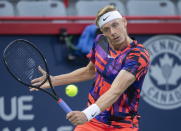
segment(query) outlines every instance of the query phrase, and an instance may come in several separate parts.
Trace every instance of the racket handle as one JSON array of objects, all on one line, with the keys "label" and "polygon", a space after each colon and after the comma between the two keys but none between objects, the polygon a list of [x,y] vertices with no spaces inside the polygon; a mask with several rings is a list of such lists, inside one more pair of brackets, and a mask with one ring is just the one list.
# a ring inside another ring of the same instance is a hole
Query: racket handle
[{"label": "racket handle", "polygon": [[73,110],[60,98],[57,103],[58,103],[61,108],[67,113],[71,112]]}]

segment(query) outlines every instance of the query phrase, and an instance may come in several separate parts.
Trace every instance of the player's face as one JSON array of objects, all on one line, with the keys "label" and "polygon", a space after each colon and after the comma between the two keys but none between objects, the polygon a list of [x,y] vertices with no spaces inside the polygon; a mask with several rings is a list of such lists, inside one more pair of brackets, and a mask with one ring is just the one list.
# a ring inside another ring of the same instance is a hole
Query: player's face
[{"label": "player's face", "polygon": [[119,49],[120,45],[124,44],[126,42],[127,38],[127,27],[126,29],[127,24],[126,20],[123,18],[120,19],[120,18],[113,20],[109,22],[104,25],[103,26],[101,29],[101,30],[103,33],[107,38],[110,44],[115,48]]}]

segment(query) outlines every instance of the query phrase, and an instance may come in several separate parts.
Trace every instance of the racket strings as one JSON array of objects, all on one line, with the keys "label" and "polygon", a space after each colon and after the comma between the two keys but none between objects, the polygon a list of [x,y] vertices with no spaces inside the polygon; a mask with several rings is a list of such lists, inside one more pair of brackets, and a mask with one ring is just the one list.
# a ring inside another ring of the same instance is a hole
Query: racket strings
[{"label": "racket strings", "polygon": [[20,80],[26,84],[31,85],[32,85],[31,80],[32,80],[41,76],[43,76],[42,75],[38,69],[39,66],[41,66],[41,68],[46,69],[45,66],[46,66],[44,60],[40,54],[33,46],[29,44],[24,41],[15,41],[14,43],[7,47],[7,48],[4,54],[6,56],[4,56],[6,60],[6,64],[7,64],[9,69],[14,76],[15,76]]}]

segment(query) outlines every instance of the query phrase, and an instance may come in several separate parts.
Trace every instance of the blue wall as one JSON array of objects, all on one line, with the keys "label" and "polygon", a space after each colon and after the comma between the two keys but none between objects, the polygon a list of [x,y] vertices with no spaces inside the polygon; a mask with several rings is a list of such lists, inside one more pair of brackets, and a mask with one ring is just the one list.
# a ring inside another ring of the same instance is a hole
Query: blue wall
[{"label": "blue wall", "polygon": [[[0,130],[5,131],[65,131],[72,130],[73,126],[65,119],[65,114],[51,98],[41,92],[29,92],[26,87],[23,86],[13,79],[8,73],[3,64],[1,60],[0,62],[0,103]],[[0,36],[0,50],[1,54],[8,43],[15,39],[21,38],[26,39],[36,44],[36,45],[43,53],[47,59],[49,68],[52,75],[56,75],[73,71],[73,70],[83,66],[82,63],[86,64],[86,61],[84,61],[79,64],[78,60],[73,62],[69,62],[66,58],[67,54],[67,50],[64,44],[60,44],[58,36],[50,36],[48,35],[44,36],[38,35],[40,36]],[[181,93],[181,77],[178,77],[176,83],[177,84],[174,89],[177,89],[179,94],[178,97],[178,106],[171,108],[166,110],[164,106],[160,107],[158,101],[157,105],[151,104],[147,101],[148,96],[145,96],[149,94],[144,94],[140,101],[140,106],[139,111],[141,116],[141,120],[140,127],[141,131],[171,131],[180,130],[179,126],[180,122],[181,113],[181,106],[179,106],[181,100],[179,96]],[[87,82],[79,83],[75,84],[79,87],[79,92],[77,96],[73,98],[71,98],[65,95],[64,91],[65,86],[61,86],[56,88],[56,90],[61,97],[70,105],[73,110],[82,110],[86,105],[88,88],[91,86],[92,80]],[[177,72],[181,72],[181,45],[178,40],[174,43],[178,43],[177,48],[179,49],[177,54],[174,55],[178,58],[176,62],[171,59],[173,59],[172,55],[169,55],[168,59],[172,60],[172,66],[177,65]],[[148,41],[155,35],[135,35],[134,37],[139,40],[143,43],[147,41],[147,46],[151,48],[158,48],[154,46],[148,46],[155,42],[153,41]],[[159,59],[165,60],[167,57],[163,55]],[[152,91],[151,95],[157,97]],[[154,53],[155,53],[153,49],[149,49]],[[169,49],[169,54],[174,54],[170,51]],[[169,105],[166,101],[165,106]],[[181,40],[181,36],[176,36],[179,37]],[[163,50],[161,53],[164,54]],[[167,92],[171,90],[170,88]],[[156,64],[153,66],[156,67]],[[157,57],[153,57],[156,59]],[[180,56],[176,55],[179,54]]]}]

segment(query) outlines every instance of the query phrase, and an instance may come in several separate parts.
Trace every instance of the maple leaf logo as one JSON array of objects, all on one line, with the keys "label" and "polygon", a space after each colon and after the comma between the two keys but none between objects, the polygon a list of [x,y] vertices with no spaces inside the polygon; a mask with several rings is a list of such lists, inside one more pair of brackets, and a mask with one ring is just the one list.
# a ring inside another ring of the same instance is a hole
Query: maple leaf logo
[{"label": "maple leaf logo", "polygon": [[178,80],[181,78],[181,72],[180,74],[181,68],[181,66],[177,65],[179,64],[174,64],[173,66],[173,58],[169,57],[169,55],[167,54],[165,54],[164,57],[159,59],[160,63],[160,66],[157,64],[151,66],[150,68],[151,70],[150,75],[157,81],[158,85],[165,85],[167,90],[168,88],[169,90],[169,85],[176,85]]}]

